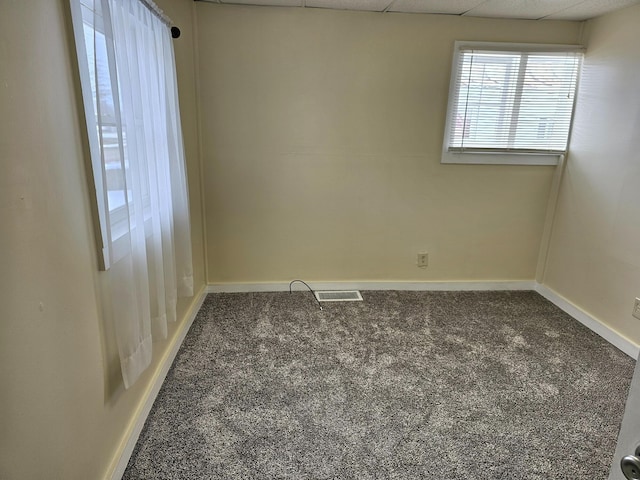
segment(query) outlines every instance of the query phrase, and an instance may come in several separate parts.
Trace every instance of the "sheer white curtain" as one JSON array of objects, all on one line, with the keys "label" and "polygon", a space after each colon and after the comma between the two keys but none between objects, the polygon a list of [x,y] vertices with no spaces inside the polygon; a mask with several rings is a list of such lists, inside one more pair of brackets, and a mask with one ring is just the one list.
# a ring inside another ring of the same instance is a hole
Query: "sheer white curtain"
[{"label": "sheer white curtain", "polygon": [[[172,42],[169,28],[151,2],[137,0],[71,0],[74,11],[74,22],[90,141],[102,238],[105,288],[103,292],[114,324],[125,388],[130,387],[151,362],[153,339],[167,337],[167,322],[176,320],[177,296],[193,296],[193,287],[189,211]],[[82,22],[82,40],[78,39],[79,16]]]}]

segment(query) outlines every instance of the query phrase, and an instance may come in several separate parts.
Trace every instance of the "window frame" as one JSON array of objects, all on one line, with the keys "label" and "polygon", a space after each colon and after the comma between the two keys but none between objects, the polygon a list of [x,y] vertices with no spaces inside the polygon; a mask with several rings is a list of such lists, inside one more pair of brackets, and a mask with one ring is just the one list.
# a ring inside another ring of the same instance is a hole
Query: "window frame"
[{"label": "window frame", "polygon": [[109,253],[108,243],[110,235],[109,226],[109,213],[99,140],[97,132],[98,124],[93,111],[94,107],[86,48],[84,41],[84,24],[81,1],[75,1],[69,0],[76,53],[75,59],[78,65],[79,83],[83,103],[82,108],[84,115],[89,151],[89,163],[91,170],[91,179],[88,183],[91,193],[90,197],[96,200],[91,202],[94,213],[93,218],[97,220],[94,224],[95,228],[99,267],[100,270],[108,270],[112,262]]},{"label": "window frame", "polygon": [[[455,41],[451,67],[451,71],[441,160],[441,164],[477,164],[500,165],[545,165],[550,166],[557,165],[561,156],[565,155],[566,151],[555,153],[549,153],[533,152],[524,150],[520,151],[508,152],[499,149],[493,150],[489,148],[484,151],[449,151],[450,136],[458,93],[458,83],[461,50],[473,48],[506,52],[511,51],[515,53],[568,52],[583,53],[585,49],[582,45],[568,44],[507,43],[499,42]],[[570,139],[582,67],[582,58],[578,67],[575,91],[567,140],[567,147]]]},{"label": "window frame", "polygon": [[[76,51],[76,59],[78,63],[79,84],[82,96],[82,107],[88,138],[91,175],[88,182],[92,195],[91,205],[94,212],[96,240],[98,251],[98,266],[100,271],[106,271],[125,256],[130,233],[135,229],[135,225],[129,225],[129,210],[133,208],[133,203],[123,190],[125,199],[122,205],[110,209],[109,193],[114,190],[109,190],[106,177],[110,168],[103,158],[101,148],[100,125],[117,127],[117,123],[101,123],[95,113],[95,99],[93,95],[90,67],[84,36],[85,25],[101,35],[106,35],[103,25],[99,25],[86,23],[82,9],[86,7],[83,0],[69,0]],[[125,138],[118,138],[118,144],[123,158],[115,170],[122,170],[128,168],[128,164]],[[143,196],[144,221],[147,226],[145,232],[150,232],[151,210],[149,194]]]}]

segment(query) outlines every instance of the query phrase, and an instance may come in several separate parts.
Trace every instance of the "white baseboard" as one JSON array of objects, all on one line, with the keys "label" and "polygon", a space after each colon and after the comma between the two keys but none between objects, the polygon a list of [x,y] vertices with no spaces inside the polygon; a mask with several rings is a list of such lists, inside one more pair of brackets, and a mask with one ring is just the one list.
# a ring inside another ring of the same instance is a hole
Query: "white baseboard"
[{"label": "white baseboard", "polygon": [[619,349],[634,359],[637,359],[640,351],[640,346],[631,341],[610,327],[577,306],[548,287],[537,282],[534,290],[575,319]]},{"label": "white baseboard", "polygon": [[[440,282],[395,282],[357,281],[355,282],[306,282],[315,290],[394,290],[417,291],[475,291],[500,290],[504,291],[513,290],[535,290],[535,281],[494,281],[468,282],[462,281]],[[207,293],[228,293],[289,291],[289,282],[275,282],[273,283],[225,283],[209,284],[207,288]],[[291,289],[298,291],[307,289],[301,283],[295,283]]]},{"label": "white baseboard", "polygon": [[171,345],[163,358],[150,386],[147,391],[145,400],[136,415],[129,432],[127,440],[117,457],[117,461],[110,477],[113,480],[120,480],[124,473],[139,437],[142,429],[161,387],[183,341],[203,303],[206,297],[207,291],[207,287],[203,287],[197,295],[188,313],[188,317],[181,327],[174,338]]}]

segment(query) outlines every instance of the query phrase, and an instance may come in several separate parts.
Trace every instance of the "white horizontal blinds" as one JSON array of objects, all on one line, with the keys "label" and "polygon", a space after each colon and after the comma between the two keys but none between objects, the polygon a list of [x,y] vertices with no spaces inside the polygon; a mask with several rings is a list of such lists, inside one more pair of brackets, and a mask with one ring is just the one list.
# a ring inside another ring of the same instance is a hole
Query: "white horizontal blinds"
[{"label": "white horizontal blinds", "polygon": [[456,94],[450,128],[449,151],[506,151],[542,153],[560,153],[566,150],[579,68],[582,54],[578,52],[501,51],[461,49],[458,56],[457,75],[455,88]]}]

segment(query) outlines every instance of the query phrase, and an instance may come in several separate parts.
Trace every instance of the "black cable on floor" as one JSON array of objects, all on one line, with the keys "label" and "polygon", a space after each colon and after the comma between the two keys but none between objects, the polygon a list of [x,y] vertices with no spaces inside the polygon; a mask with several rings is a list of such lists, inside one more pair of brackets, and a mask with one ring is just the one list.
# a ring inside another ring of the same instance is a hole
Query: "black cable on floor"
[{"label": "black cable on floor", "polygon": [[290,282],[289,287],[290,295],[292,292],[292,287],[293,283],[298,282],[299,282],[305,285],[309,290],[312,294],[314,299],[315,299],[321,311],[323,308],[320,302],[311,288],[305,281],[299,279],[295,279]]}]

